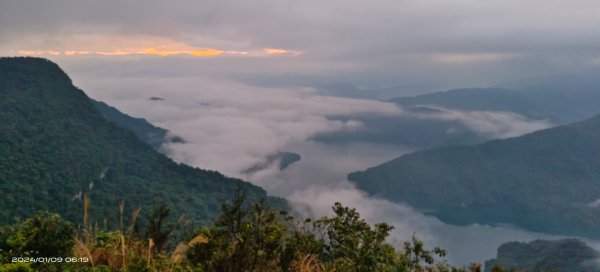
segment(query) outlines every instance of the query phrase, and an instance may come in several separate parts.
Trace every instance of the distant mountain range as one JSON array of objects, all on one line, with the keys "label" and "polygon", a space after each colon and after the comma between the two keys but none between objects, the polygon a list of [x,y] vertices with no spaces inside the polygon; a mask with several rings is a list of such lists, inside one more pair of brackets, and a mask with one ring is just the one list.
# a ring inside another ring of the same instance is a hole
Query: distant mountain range
[{"label": "distant mountain range", "polygon": [[413,148],[424,148],[454,144],[461,143],[478,143],[490,139],[479,135],[457,120],[449,120],[437,118],[417,118],[412,113],[422,113],[424,107],[416,107],[408,110],[410,113],[397,116],[384,116],[371,114],[351,116],[344,116],[328,117],[332,120],[336,120],[345,121],[352,120],[360,122],[363,126],[359,129],[321,133],[314,136],[313,140],[329,144],[359,142],[400,145],[409,146]]},{"label": "distant mountain range", "polygon": [[[194,221],[206,223],[219,211],[220,202],[231,198],[238,188],[245,190],[251,199],[268,197],[263,189],[241,180],[226,177],[217,172],[204,170],[176,163],[139,139],[144,139],[156,148],[160,139],[164,139],[166,132],[138,119],[133,123],[135,134],[124,128],[132,125],[131,120],[124,120],[109,106],[93,101],[73,85],[69,77],[55,64],[47,60],[35,58],[0,58],[0,193],[0,222],[7,223],[20,216],[28,216],[39,210],[48,210],[59,213],[68,219],[77,222],[81,221],[82,199],[86,196],[91,197],[90,211],[93,219],[115,222],[118,217],[118,207],[121,200],[125,202],[128,211],[140,207],[147,211],[154,203],[165,202],[178,214],[185,214]],[[282,207],[286,205],[282,199],[268,198],[272,204]],[[145,132],[158,132],[158,134],[145,134]]]},{"label": "distant mountain range", "polygon": [[408,154],[366,170],[349,174],[348,178],[360,188],[372,195],[407,204],[424,212],[435,216],[448,223],[462,225],[478,223],[489,224],[510,224],[530,230],[539,232],[600,238],[600,115],[581,122],[539,131],[516,138],[497,140],[471,146],[459,145],[437,148]]},{"label": "distant mountain range", "polygon": [[600,253],[589,246],[582,241],[577,239],[565,239],[556,241],[536,240],[528,243],[518,242],[511,242],[503,244],[498,248],[497,258],[485,262],[485,272],[491,272],[493,267],[497,265],[510,271],[527,271],[534,272],[557,271],[567,271],[594,272],[600,270],[600,264],[598,261],[600,257]]},{"label": "distant mountain range", "polygon": [[598,105],[600,101],[600,80],[597,85],[587,89],[582,86],[578,88],[565,86],[564,88],[545,86],[546,85],[536,86],[532,84],[524,89],[486,88],[458,89],[410,97],[397,98],[389,100],[404,107],[427,105],[467,111],[499,111],[516,113],[532,119],[547,119],[560,124],[582,120],[598,113]]},{"label": "distant mountain range", "polygon": [[[427,148],[455,144],[470,144],[479,143],[496,138],[497,135],[488,135],[479,133],[460,120],[441,114],[437,116],[430,114],[430,118],[420,118],[414,116],[422,113],[423,109],[438,108],[454,114],[462,114],[477,113],[481,115],[493,113],[518,114],[525,121],[539,122],[544,121],[556,125],[579,121],[589,118],[600,112],[600,70],[589,70],[578,73],[530,78],[502,84],[488,88],[479,88],[457,89],[414,96],[394,98],[387,101],[395,103],[404,109],[406,114],[399,116],[358,115],[354,116],[334,116],[329,118],[336,120],[352,119],[363,123],[363,129],[350,131],[340,131],[316,135],[315,140],[329,143],[348,142],[365,142],[407,145],[419,148]],[[342,94],[341,88],[348,88],[351,95],[358,92],[357,88],[348,84],[337,84],[333,94]],[[490,125],[501,126],[505,124],[498,123]]]}]

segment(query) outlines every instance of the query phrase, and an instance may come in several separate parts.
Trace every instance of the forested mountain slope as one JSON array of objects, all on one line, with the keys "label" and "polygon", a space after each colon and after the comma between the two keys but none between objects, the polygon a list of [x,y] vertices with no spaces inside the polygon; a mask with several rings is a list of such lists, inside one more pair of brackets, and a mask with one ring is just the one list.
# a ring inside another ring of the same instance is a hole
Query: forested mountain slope
[{"label": "forested mountain slope", "polygon": [[152,146],[155,150],[160,150],[162,144],[172,142],[185,142],[182,138],[175,136],[168,136],[168,130],[155,126],[144,119],[130,116],[107,104],[101,101],[91,100],[93,104],[102,115],[106,119],[114,123],[118,126],[126,129],[134,133],[141,140]]},{"label": "forested mountain slope", "polygon": [[405,155],[367,170],[353,173],[348,176],[359,188],[371,194],[398,202],[404,202],[427,213],[433,214],[445,222],[462,225],[475,223],[494,224],[507,223],[535,231],[600,238],[600,115],[581,122],[539,131],[516,138],[492,141],[482,144],[470,146],[459,145],[427,150]]},{"label": "forested mountain slope", "polygon": [[[207,171],[176,163],[137,138],[133,133],[105,120],[86,95],[74,86],[68,76],[55,64],[47,60],[35,58],[0,58],[0,193],[0,222],[9,222],[16,216],[26,216],[43,209],[58,212],[70,220],[80,221],[82,211],[82,200],[86,195],[91,197],[90,210],[94,218],[115,221],[118,217],[118,204],[123,199],[128,210],[140,207],[147,210],[154,203],[163,201],[173,207],[176,212],[200,222],[206,222],[218,212],[220,202],[232,196],[238,186],[246,190],[251,199],[266,197],[265,190],[243,181],[226,177],[216,171]],[[270,199],[282,205],[282,200]]]}]

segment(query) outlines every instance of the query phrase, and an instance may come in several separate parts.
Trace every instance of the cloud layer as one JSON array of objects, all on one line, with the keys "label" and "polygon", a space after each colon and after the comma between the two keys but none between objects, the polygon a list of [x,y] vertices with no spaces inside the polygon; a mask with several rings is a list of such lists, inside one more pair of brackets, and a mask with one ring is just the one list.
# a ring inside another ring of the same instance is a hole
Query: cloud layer
[{"label": "cloud layer", "polygon": [[[68,70],[75,69],[75,83],[83,88],[92,97],[105,101],[131,115],[143,117],[185,139],[186,144],[168,144],[165,148],[168,154],[175,160],[203,168],[218,170],[228,175],[243,178],[263,187],[271,194],[285,197],[293,202],[297,211],[306,216],[318,217],[329,214],[331,205],[337,201],[357,208],[370,223],[384,221],[395,225],[392,241],[398,243],[407,239],[415,232],[430,245],[443,246],[452,252],[448,259],[456,263],[464,263],[492,257],[498,244],[510,240],[526,240],[545,236],[507,228],[472,226],[464,228],[445,225],[433,218],[425,216],[409,207],[370,197],[355,188],[345,177],[347,173],[379,164],[412,150],[410,147],[379,144],[356,143],[326,144],[309,140],[318,133],[364,129],[363,124],[350,117],[364,114],[391,117],[436,119],[462,122],[477,133],[491,137],[504,137],[515,136],[545,126],[543,121],[528,120],[515,114],[494,112],[464,112],[442,109],[435,114],[419,115],[405,111],[392,103],[355,99],[321,96],[316,90],[308,88],[267,88],[244,84],[238,81],[202,73],[188,73],[180,76],[179,71],[167,71],[153,66],[153,62],[133,62],[115,67],[110,61],[93,67],[68,65]],[[276,165],[251,174],[244,171],[280,150],[299,153],[303,159],[281,172]],[[349,116],[348,120],[340,121],[330,116]],[[481,244],[482,237],[492,237],[485,244]],[[482,249],[473,254],[472,248],[477,246]],[[150,96],[164,99],[150,100]]]},{"label": "cloud layer", "polygon": [[381,0],[375,1],[322,1],[260,0],[249,2],[209,0],[205,1],[177,0],[168,2],[152,0],[143,3],[113,0],[87,2],[71,0],[43,1],[24,0],[20,1],[0,1],[0,55],[20,54],[19,51],[40,52],[54,58],[50,52],[138,52],[146,50],[181,52],[202,47],[224,52],[267,52],[292,55],[303,54],[293,60],[266,63],[258,59],[250,68],[243,64],[249,60],[227,60],[230,71],[262,77],[275,76],[254,67],[303,75],[308,75],[349,82],[368,89],[402,86],[398,94],[477,85],[490,85],[517,77],[575,70],[597,65],[599,55],[600,19],[596,12],[600,7],[600,2],[593,0],[577,0],[568,2],[557,0],[499,1],[460,0],[451,2],[436,0],[408,1]]},{"label": "cloud layer", "polygon": [[456,121],[462,124],[475,133],[484,138],[493,139],[501,139],[519,136],[539,130],[549,128],[554,125],[548,120],[531,120],[519,114],[508,112],[486,111],[465,111],[428,106],[436,110],[429,113],[411,113],[415,118],[451,121]]},{"label": "cloud layer", "polygon": [[[215,169],[234,176],[241,176],[243,171],[272,154],[280,151],[290,144],[306,141],[317,133],[361,128],[361,123],[353,120],[345,121],[328,120],[327,116],[372,113],[388,115],[400,114],[401,110],[393,104],[373,101],[320,96],[312,89],[291,89],[259,88],[238,83],[204,79],[196,77],[176,77],[165,79],[120,79],[117,85],[106,86],[103,92],[96,96],[109,102],[135,116],[144,116],[160,126],[170,130],[186,139],[187,143],[166,146],[167,150],[176,160],[205,168]],[[150,97],[162,97],[164,101],[147,100]],[[144,89],[143,92],[126,92],[130,89]]]}]

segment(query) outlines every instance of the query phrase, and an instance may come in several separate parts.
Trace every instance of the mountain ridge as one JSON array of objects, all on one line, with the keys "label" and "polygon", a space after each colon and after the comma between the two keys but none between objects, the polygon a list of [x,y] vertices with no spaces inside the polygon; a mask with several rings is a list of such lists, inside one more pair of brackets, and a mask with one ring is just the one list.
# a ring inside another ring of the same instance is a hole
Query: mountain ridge
[{"label": "mountain ridge", "polygon": [[581,240],[574,238],[550,241],[546,240],[535,240],[527,243],[521,242],[510,242],[502,244],[498,249],[496,258],[485,262],[485,272],[492,272],[494,266],[498,265],[506,269],[515,269],[519,271],[576,271],[587,272],[598,271],[599,267],[597,261],[600,256],[600,252],[595,250]]},{"label": "mountain ridge", "polygon": [[492,141],[475,145],[457,145],[426,150],[405,155],[366,170],[350,173],[347,178],[361,189],[372,195],[376,195],[393,201],[406,203],[451,224],[466,225],[475,223],[492,224],[512,224],[532,231],[589,237],[599,237],[600,221],[600,210],[591,206],[600,196],[600,114],[585,121],[538,131],[519,137]]},{"label": "mountain ridge", "polygon": [[576,74],[551,77],[542,77],[538,82],[533,79],[525,79],[492,87],[482,88],[462,88],[404,97],[393,98],[387,101],[406,107],[421,105],[433,105],[451,109],[462,110],[495,111],[510,112],[519,114],[532,119],[548,119],[555,123],[564,124],[583,120],[591,117],[598,113],[596,105],[600,100],[600,93],[595,90],[600,89],[600,80],[596,79],[600,70],[581,75]]},{"label": "mountain ridge", "polygon": [[[229,178],[215,171],[204,170],[177,163],[157,152],[131,132],[105,120],[84,92],[75,87],[66,73],[56,64],[44,59],[34,58],[0,58],[0,189],[6,197],[0,199],[0,221],[9,222],[16,217],[27,216],[42,208],[57,212],[72,221],[78,221],[81,217],[82,195],[91,196],[91,214],[114,223],[118,214],[117,209],[120,201],[124,200],[129,210],[141,207],[148,209],[158,202],[164,202],[173,207],[175,212],[202,223],[208,223],[211,217],[217,213],[221,202],[232,197],[238,187],[246,191],[251,199],[267,197],[266,192],[261,188],[235,178]],[[277,205],[285,206],[284,201],[276,198],[269,199]]]},{"label": "mountain ridge", "polygon": [[170,135],[168,130],[155,126],[143,118],[139,118],[131,116],[120,111],[116,108],[109,105],[101,101],[91,99],[92,103],[100,112],[104,118],[118,126],[126,129],[134,133],[139,139],[153,147],[156,150],[161,151],[162,145],[168,143],[185,143],[184,139],[178,136]]}]

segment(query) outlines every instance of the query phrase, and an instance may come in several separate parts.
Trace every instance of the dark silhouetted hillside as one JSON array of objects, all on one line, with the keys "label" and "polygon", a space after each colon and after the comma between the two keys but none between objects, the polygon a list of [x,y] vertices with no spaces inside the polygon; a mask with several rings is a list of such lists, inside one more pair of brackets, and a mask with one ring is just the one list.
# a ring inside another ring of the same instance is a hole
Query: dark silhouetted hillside
[{"label": "dark silhouetted hillside", "polygon": [[518,271],[539,272],[554,271],[568,271],[591,272],[600,270],[596,259],[600,258],[600,253],[578,239],[566,239],[553,241],[538,240],[527,243],[519,242],[511,242],[503,244],[498,248],[497,259],[490,260],[485,263],[485,271],[490,271],[497,264],[505,269],[515,269]]},{"label": "dark silhouetted hillside", "polygon": [[[266,197],[265,191],[244,181],[226,177],[217,172],[204,170],[177,163],[157,152],[131,132],[105,120],[89,98],[80,90],[73,86],[68,76],[55,64],[47,60],[35,58],[1,58],[0,63],[0,193],[0,222],[9,222],[16,216],[27,216],[44,209],[59,213],[71,220],[80,222],[83,196],[88,194],[91,198],[90,210],[95,219],[107,218],[112,223],[118,218],[118,205],[121,200],[125,201],[128,210],[141,206],[145,211],[154,203],[163,201],[172,206],[173,210],[197,221],[206,222],[219,211],[220,202],[231,197],[238,187],[244,188],[252,199]],[[272,200],[282,205],[281,200]]]},{"label": "dark silhouetted hillside", "polygon": [[600,238],[600,115],[582,122],[539,131],[516,138],[497,140],[473,146],[452,146],[411,153],[367,170],[350,174],[349,178],[361,189],[371,194],[398,202],[402,202],[435,216],[448,223],[463,225],[476,223],[493,224],[509,223],[534,231]]}]

